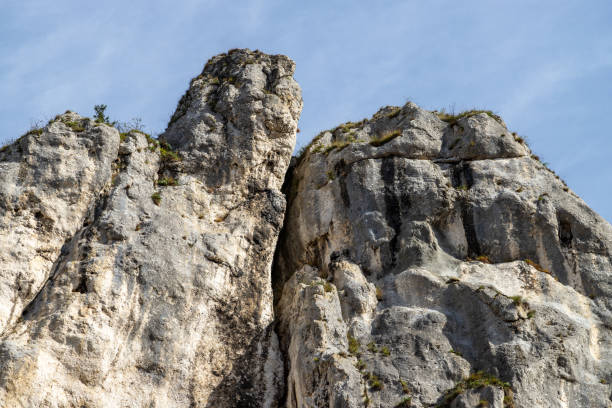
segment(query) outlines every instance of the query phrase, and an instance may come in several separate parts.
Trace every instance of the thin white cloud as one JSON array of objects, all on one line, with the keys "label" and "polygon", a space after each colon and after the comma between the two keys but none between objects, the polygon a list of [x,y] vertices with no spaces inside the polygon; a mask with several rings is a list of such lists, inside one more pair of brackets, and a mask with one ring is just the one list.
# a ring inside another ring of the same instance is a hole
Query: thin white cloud
[{"label": "thin white cloud", "polygon": [[537,101],[547,97],[552,93],[561,89],[569,85],[574,81],[591,73],[605,68],[612,67],[612,56],[603,55],[598,57],[594,56],[586,60],[561,60],[532,68],[530,75],[520,81],[520,84],[512,93],[505,104],[501,108],[502,112],[509,117],[517,117],[524,114],[528,111],[535,109]]}]

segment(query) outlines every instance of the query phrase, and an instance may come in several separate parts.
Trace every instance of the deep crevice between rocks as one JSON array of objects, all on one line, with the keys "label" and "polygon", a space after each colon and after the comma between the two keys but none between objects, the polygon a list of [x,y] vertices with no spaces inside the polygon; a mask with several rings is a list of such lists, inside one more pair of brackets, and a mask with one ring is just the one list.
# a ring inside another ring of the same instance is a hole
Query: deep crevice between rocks
[{"label": "deep crevice between rocks", "polygon": [[[288,397],[289,383],[288,385],[289,359],[283,347],[281,335],[279,331],[278,322],[279,312],[277,308],[281,298],[284,284],[289,277],[283,276],[279,266],[280,256],[285,240],[289,239],[287,231],[287,226],[289,210],[297,194],[297,179],[295,173],[297,166],[297,161],[292,159],[290,164],[286,172],[281,189],[281,193],[285,196],[286,203],[285,212],[282,225],[276,242],[271,269],[271,281],[273,296],[274,324],[273,330],[279,340],[279,352],[281,356],[283,365],[283,371],[282,376],[284,380],[279,395],[278,406],[284,406]],[[293,395],[294,401],[297,397]]]}]

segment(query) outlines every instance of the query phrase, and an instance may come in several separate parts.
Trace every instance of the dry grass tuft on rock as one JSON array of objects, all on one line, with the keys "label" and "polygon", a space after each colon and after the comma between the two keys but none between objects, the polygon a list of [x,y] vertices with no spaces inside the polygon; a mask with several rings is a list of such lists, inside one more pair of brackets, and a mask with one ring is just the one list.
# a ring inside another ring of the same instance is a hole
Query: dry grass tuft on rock
[{"label": "dry grass tuft on rock", "polygon": [[446,392],[441,402],[437,406],[437,408],[446,408],[450,407],[455,398],[469,389],[475,389],[488,386],[494,386],[502,388],[505,394],[504,401],[504,408],[513,408],[514,406],[510,384],[505,382],[494,376],[483,371],[479,371],[472,374],[467,378],[458,383],[455,387]]},{"label": "dry grass tuft on rock", "polygon": [[529,259],[525,259],[524,262],[533,267],[538,271],[550,274],[550,271],[544,268],[537,263]]},{"label": "dry grass tuft on rock", "polygon": [[369,144],[373,146],[378,147],[385,144],[394,139],[402,134],[401,130],[397,129],[389,131],[383,133],[382,135],[377,138],[373,139],[369,141]]},{"label": "dry grass tuft on rock", "polygon": [[435,114],[443,121],[448,123],[452,125],[456,124],[462,118],[474,116],[481,113],[485,113],[486,114],[497,121],[501,124],[503,122],[502,118],[498,115],[489,110],[484,110],[474,109],[461,112],[457,114],[452,113],[448,113],[443,109]]},{"label": "dry grass tuft on rock", "polygon": [[347,334],[348,345],[348,349],[349,353],[353,355],[357,355],[359,354],[360,344],[358,340],[349,334]]},{"label": "dry grass tuft on rock", "polygon": [[154,192],[151,196],[151,198],[155,205],[159,206],[161,202],[161,196],[159,192]]},{"label": "dry grass tuft on rock", "polygon": [[162,177],[157,183],[158,186],[177,186],[178,184],[178,182],[172,177]]}]

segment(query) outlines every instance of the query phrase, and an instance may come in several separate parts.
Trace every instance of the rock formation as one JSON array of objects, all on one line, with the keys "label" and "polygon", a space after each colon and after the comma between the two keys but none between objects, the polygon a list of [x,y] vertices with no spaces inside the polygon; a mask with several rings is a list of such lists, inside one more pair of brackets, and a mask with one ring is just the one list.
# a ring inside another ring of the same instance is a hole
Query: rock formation
[{"label": "rock formation", "polygon": [[612,305],[612,227],[592,211],[531,153],[520,137],[511,133],[496,114],[475,111],[456,116],[428,112],[410,102],[401,108],[383,108],[369,120],[342,125],[315,138],[292,170],[287,188],[290,201],[275,269],[279,331],[287,369],[287,407],[328,406],[420,407],[437,406],[466,407],[612,407],[610,398]]},{"label": "rock formation", "polygon": [[282,386],[282,363],[274,330],[270,270],[278,235],[283,223],[286,202],[280,190],[293,148],[301,105],[301,90],[292,77],[295,63],[283,56],[270,56],[257,52],[237,51],[211,59],[200,76],[193,79],[160,143],[140,132],[121,135],[114,129],[70,113],[62,115],[39,132],[29,134],[2,153],[2,309],[3,332],[0,347],[0,407],[220,407],[225,406],[264,407],[276,406]]},{"label": "rock formation", "polygon": [[114,127],[67,112],[0,150],[0,404],[4,407],[511,407],[612,407],[612,227],[591,210],[492,112],[474,111],[455,116],[426,111],[413,104],[383,108],[370,119],[321,133],[290,166],[302,101],[291,59],[245,50],[234,50],[212,58],[182,97],[166,131],[157,140],[137,130],[120,134]]}]

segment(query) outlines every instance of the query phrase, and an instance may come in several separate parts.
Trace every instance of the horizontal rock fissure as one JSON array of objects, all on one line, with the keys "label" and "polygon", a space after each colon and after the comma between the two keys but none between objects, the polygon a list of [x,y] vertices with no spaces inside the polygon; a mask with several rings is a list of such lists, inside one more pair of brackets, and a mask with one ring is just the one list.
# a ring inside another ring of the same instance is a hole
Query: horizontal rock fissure
[{"label": "horizontal rock fissure", "polygon": [[529,156],[504,157],[494,158],[472,159],[468,159],[450,158],[446,159],[442,158],[422,158],[394,153],[381,153],[383,154],[378,154],[371,157],[362,158],[351,160],[350,159],[346,161],[346,165],[352,165],[359,162],[369,160],[375,160],[382,159],[390,157],[396,157],[405,159],[410,160],[416,160],[429,161],[434,163],[451,164],[456,164],[464,162],[472,162],[494,160],[508,160],[524,158]]}]

